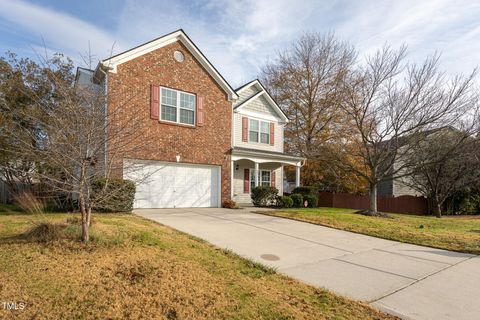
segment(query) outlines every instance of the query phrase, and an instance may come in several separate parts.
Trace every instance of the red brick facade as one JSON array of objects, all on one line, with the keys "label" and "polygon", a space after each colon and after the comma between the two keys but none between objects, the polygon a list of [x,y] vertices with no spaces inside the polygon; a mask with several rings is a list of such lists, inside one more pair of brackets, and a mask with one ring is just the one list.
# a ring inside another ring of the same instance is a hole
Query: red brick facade
[{"label": "red brick facade", "polygon": [[[117,66],[117,73],[110,72],[108,76],[109,111],[114,110],[116,105],[122,104],[123,111],[127,117],[129,113],[134,113],[142,117],[142,121],[148,124],[143,139],[148,142],[149,147],[141,148],[124,155],[126,158],[175,162],[177,153],[181,155],[181,163],[205,164],[221,166],[221,194],[222,202],[231,196],[230,188],[231,178],[230,158],[232,126],[232,103],[228,100],[227,95],[217,83],[181,43],[178,41],[121,64]],[[164,123],[150,119],[150,85],[154,84],[192,93],[203,98],[205,121],[204,125],[200,127],[190,127]],[[176,50],[182,51],[185,58],[183,62],[178,62],[173,58]]]}]

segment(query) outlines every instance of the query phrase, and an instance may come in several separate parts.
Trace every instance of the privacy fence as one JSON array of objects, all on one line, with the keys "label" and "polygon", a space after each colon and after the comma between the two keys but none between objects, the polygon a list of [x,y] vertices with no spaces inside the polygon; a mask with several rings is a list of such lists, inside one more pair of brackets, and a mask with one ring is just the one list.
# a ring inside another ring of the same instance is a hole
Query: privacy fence
[{"label": "privacy fence", "polygon": [[[422,197],[409,196],[387,197],[379,196],[377,200],[377,206],[379,211],[384,212],[425,215],[428,214],[428,203],[426,199]],[[369,208],[369,196],[361,196],[344,193],[319,192],[319,198],[318,205],[321,207],[343,208],[356,209],[360,210]]]}]

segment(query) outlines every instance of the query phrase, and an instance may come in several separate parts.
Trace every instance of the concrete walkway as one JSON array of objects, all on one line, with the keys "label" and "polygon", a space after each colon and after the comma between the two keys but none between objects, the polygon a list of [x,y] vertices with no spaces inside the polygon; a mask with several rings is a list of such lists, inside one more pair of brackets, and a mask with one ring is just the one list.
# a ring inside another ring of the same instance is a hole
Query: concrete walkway
[{"label": "concrete walkway", "polygon": [[201,238],[221,248],[227,248],[243,256],[276,268],[279,272],[315,286],[323,287],[339,294],[370,303],[377,308],[405,319],[480,319],[480,257],[381,239],[296,221],[251,213],[255,208],[241,210],[209,209],[151,209],[135,210],[136,214]]}]

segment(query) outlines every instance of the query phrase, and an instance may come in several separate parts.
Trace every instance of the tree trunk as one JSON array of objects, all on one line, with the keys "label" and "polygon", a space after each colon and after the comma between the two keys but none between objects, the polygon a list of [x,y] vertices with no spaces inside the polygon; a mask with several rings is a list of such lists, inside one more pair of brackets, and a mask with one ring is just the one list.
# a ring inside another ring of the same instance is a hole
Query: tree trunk
[{"label": "tree trunk", "polygon": [[436,199],[434,197],[433,202],[433,207],[434,213],[437,218],[441,218],[442,216],[442,203]]},{"label": "tree trunk", "polygon": [[89,241],[89,223],[90,225],[89,216],[89,210],[92,210],[86,207],[85,199],[84,199],[83,195],[80,195],[80,209],[81,213],[82,233],[82,241],[86,243],[87,242]]},{"label": "tree trunk", "polygon": [[377,214],[377,183],[370,183],[370,189],[369,187],[370,197],[370,210],[369,208],[370,214],[375,215]]}]

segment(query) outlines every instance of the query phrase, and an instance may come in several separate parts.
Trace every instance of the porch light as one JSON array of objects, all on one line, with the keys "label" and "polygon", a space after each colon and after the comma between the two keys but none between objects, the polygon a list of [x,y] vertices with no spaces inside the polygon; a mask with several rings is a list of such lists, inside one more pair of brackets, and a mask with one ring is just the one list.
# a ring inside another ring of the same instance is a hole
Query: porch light
[{"label": "porch light", "polygon": [[181,156],[180,155],[176,155],[176,162],[180,162]]},{"label": "porch light", "polygon": [[238,171],[239,169],[239,164],[236,164],[235,166],[235,170]]}]

